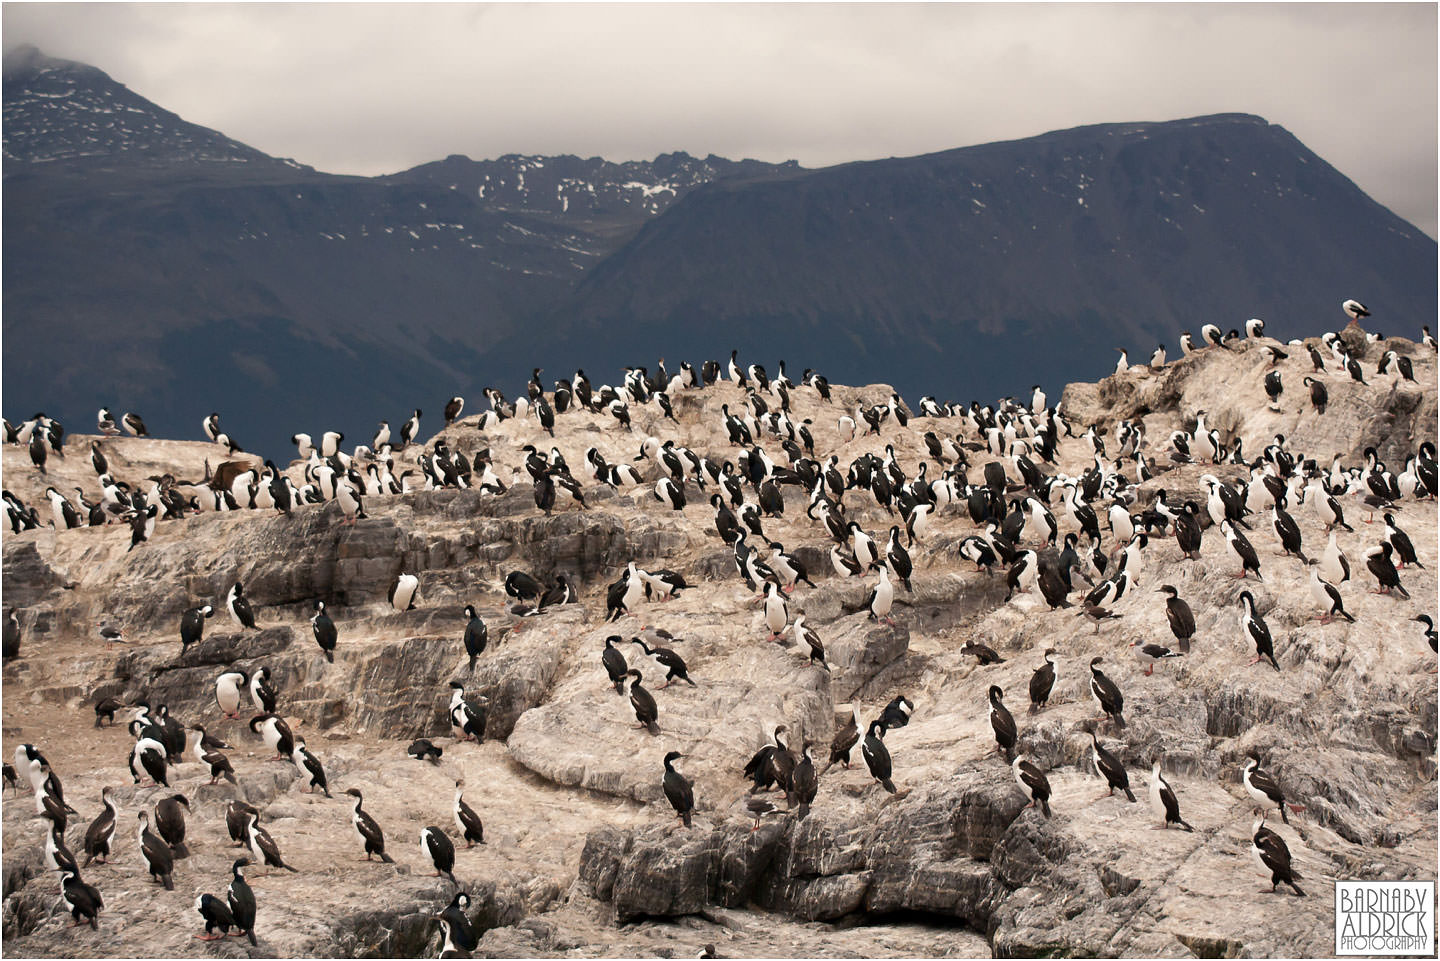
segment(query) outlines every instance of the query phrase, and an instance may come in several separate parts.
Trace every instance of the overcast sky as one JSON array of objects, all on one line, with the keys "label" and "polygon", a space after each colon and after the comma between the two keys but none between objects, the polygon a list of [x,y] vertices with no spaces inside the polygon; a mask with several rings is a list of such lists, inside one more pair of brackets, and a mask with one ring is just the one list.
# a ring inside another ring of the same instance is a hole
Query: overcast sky
[{"label": "overcast sky", "polygon": [[49,55],[89,62],[157,104],[272,155],[292,158],[327,172],[369,175],[394,172],[458,152],[479,160],[508,153],[600,155],[612,160],[645,159],[673,150],[821,166],[855,160],[916,154],[1099,122],[1164,120],[1217,112],[1254,112],[1288,129],[1382,203],[1436,237],[1437,139],[1437,21],[1435,4],[1022,4],[634,4],[64,4],[4,3],[3,46],[32,42]]}]

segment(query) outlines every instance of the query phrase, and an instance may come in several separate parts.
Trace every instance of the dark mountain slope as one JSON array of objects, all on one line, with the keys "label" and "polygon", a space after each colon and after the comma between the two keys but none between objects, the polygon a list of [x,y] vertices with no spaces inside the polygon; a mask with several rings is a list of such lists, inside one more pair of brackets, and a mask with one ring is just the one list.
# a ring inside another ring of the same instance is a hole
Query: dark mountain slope
[{"label": "dark mountain slope", "polygon": [[[335,177],[264,154],[179,118],[133,93],[97,69],[23,48],[5,58],[4,225],[5,409],[47,412],[74,426],[89,425],[98,406],[141,409],[154,432],[195,437],[199,418],[217,408],[240,443],[277,453],[291,431],[336,428],[367,439],[376,421],[441,402],[457,391],[474,396],[493,377],[509,373],[484,364],[488,346],[554,309],[584,270],[631,237],[642,223],[709,178],[764,175],[773,165],[668,153],[651,164],[514,156],[478,163],[457,157],[384,178]],[[300,409],[320,422],[295,423]]]},{"label": "dark mountain slope", "polygon": [[839,382],[892,381],[905,392],[968,399],[1026,390],[1036,379],[1055,390],[1064,372],[1109,370],[1118,344],[1140,360],[1182,328],[1262,316],[1282,338],[1340,324],[1339,301],[1358,296],[1375,310],[1374,327],[1412,332],[1436,311],[1435,243],[1378,205],[1282,129],[1246,115],[1084,128],[1008,143],[818,170],[674,153],[634,164],[565,157],[450,158],[381,178],[338,177],[267,155],[175,116],[86,65],[48,58],[30,48],[7,55],[4,74],[3,286],[5,411],[14,419],[42,409],[74,428],[88,428],[98,406],[140,410],[157,434],[192,438],[211,409],[242,445],[277,454],[292,431],[337,428],[362,441],[381,417],[395,421],[417,405],[431,412],[456,391],[478,404],[480,388],[493,383],[512,393],[532,365],[552,379],[583,365],[601,380],[625,364],[721,358],[737,346],[746,360],[819,367]]},{"label": "dark mountain slope", "polygon": [[913,158],[853,164],[755,183],[714,184],[690,194],[587,276],[560,315],[576,324],[575,352],[602,344],[617,326],[678,354],[714,353],[733,345],[766,359],[784,353],[850,381],[889,379],[913,391],[969,398],[1026,390],[1035,378],[1054,382],[1062,355],[1100,373],[1125,345],[1140,360],[1161,340],[1176,353],[1178,332],[1210,321],[1232,328],[1257,315],[1284,339],[1339,325],[1341,300],[1359,296],[1376,312],[1375,326],[1411,332],[1436,311],[1435,243],[1379,205],[1283,129],[1248,115],[1223,115],[1176,122],[1089,127]]}]

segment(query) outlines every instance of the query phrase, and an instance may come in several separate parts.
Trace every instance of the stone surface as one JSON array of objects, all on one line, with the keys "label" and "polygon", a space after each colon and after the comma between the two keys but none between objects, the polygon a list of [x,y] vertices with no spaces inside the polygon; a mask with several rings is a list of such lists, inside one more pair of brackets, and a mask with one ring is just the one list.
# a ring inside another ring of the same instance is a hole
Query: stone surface
[{"label": "stone surface", "polygon": [[[257,512],[200,515],[159,525],[154,540],[130,553],[128,528],[41,530],[4,538],[4,598],[22,623],[22,656],[4,663],[4,756],[28,740],[47,752],[79,813],[67,835],[76,849],[105,785],[116,787],[123,815],[116,862],[85,869],[109,904],[98,934],[51,913],[58,884],[41,869],[43,833],[26,789],[4,806],[4,937],[16,955],[239,956],[248,944],[201,945],[194,894],[223,889],[230,860],[222,809],[235,796],[254,804],[299,874],[258,872],[260,954],[374,957],[433,953],[440,943],[432,915],[451,895],[417,851],[418,830],[431,823],[450,831],[454,777],[485,821],[487,844],[458,851],[457,874],[472,894],[483,956],[688,955],[713,942],[723,955],[1261,956],[1330,954],[1333,878],[1432,878],[1436,870],[1435,662],[1411,616],[1434,610],[1436,507],[1410,500],[1399,515],[1427,566],[1400,572],[1413,599],[1376,595],[1362,555],[1380,536],[1357,496],[1343,499],[1353,531],[1338,534],[1353,571],[1341,594],[1358,623],[1319,625],[1301,564],[1279,556],[1267,515],[1251,521],[1265,580],[1239,579],[1219,531],[1207,529],[1199,560],[1182,560],[1172,537],[1153,539],[1116,618],[1101,625],[1025,593],[1006,603],[1003,577],[975,572],[954,550],[975,528],[961,506],[939,511],[915,557],[914,593],[897,592],[893,626],[869,620],[863,604],[873,578],[840,579],[797,491],[764,531],[803,559],[817,587],[801,586],[787,602],[825,642],[828,673],[789,635],[773,643],[692,478],[685,511],[662,510],[647,487],[616,493],[584,480],[588,510],[536,511],[527,479],[500,496],[451,489],[366,499],[366,517],[347,527],[335,505],[300,506],[288,518]],[[1324,463],[1338,450],[1350,465],[1373,442],[1394,469],[1435,427],[1435,356],[1414,352],[1419,387],[1372,375],[1367,389],[1330,376],[1331,412],[1316,419],[1299,382],[1310,364],[1291,349],[1278,413],[1263,398],[1263,357],[1245,344],[1066,389],[1065,410],[1075,428],[1143,415],[1158,476],[1139,489],[1143,505],[1161,489],[1193,498],[1207,472],[1232,480],[1241,467],[1170,464],[1165,439],[1201,409],[1256,457],[1276,432]],[[172,785],[192,800],[190,847],[170,894],[147,884],[134,846],[134,812],[167,792],[131,784],[125,726],[94,730],[92,704],[108,695],[160,704],[228,741],[240,783],[212,785],[192,760],[173,769]],[[579,476],[588,446],[655,479],[658,465],[635,457],[651,433],[733,461],[719,426],[720,404],[743,405],[735,386],[678,396],[679,425],[635,404],[632,434],[583,413],[562,414],[554,441],[529,420],[478,432],[472,415],[441,433],[459,451],[489,448],[507,485],[529,444],[558,448]],[[280,711],[324,761],[333,793],[360,786],[398,864],[363,864],[345,802],[304,794],[292,764],[273,762],[245,722],[218,715],[214,677],[265,665],[280,691]],[[1311,897],[1272,894],[1248,857],[1251,810],[1238,770],[1254,751],[1304,811],[1281,826]],[[837,387],[833,406],[795,389],[792,417],[811,419],[818,449],[850,459],[891,445],[909,473],[925,458],[924,430],[960,431],[960,421],[887,422],[880,435],[840,442],[835,418],[890,389]],[[803,822],[784,801],[752,831],[743,766],[781,723],[793,750],[813,741],[820,792]],[[917,706],[911,722],[886,734],[899,795],[883,792],[854,749],[850,769],[828,765],[830,737],[855,704],[864,724],[900,693]],[[1001,686],[1028,755],[1050,773],[1053,819],[1027,808],[989,728],[986,691]],[[604,592],[629,562],[681,571],[692,588],[607,624]],[[120,439],[112,458],[125,479],[162,470],[197,478],[213,445]],[[1133,640],[1170,642],[1159,585],[1170,583],[1191,603],[1199,625],[1191,654],[1144,673],[1127,651]],[[513,569],[570,577],[582,600],[538,617],[517,617],[501,584]],[[193,649],[180,653],[178,613],[198,603],[216,604],[236,579],[244,581],[263,630],[238,632],[222,609]],[[600,668],[599,653],[611,633],[657,699],[660,735],[647,734]],[[1157,830],[1144,797],[1152,758],[1160,755],[1194,833]],[[445,713],[452,679],[488,698],[485,742],[455,743]],[[1269,622],[1282,671],[1246,664],[1254,649],[1238,630],[1238,593],[1250,589]],[[1127,727],[1099,724],[1084,681],[1094,655],[1125,692]],[[696,790],[694,827],[683,829],[661,793],[662,756],[672,749]],[[1090,731],[1125,763],[1140,804],[1107,796],[1090,766]],[[674,683],[628,639],[667,629],[696,684]],[[1047,711],[1027,714],[1027,681],[1049,646],[1059,648],[1059,677]],[[308,622],[314,600],[325,600],[341,635],[333,665],[315,647]],[[488,621],[491,644],[470,671],[461,639],[468,602]],[[853,491],[846,511],[881,541],[896,518]],[[416,611],[394,612],[385,597],[400,570],[421,576]],[[4,448],[8,490],[37,490],[24,450]],[[1076,476],[1094,461],[1079,437],[1061,442],[1057,469]],[[1318,554],[1326,534],[1311,507],[1294,509],[1307,552]],[[95,492],[79,446],[50,472]],[[421,735],[445,749],[438,767],[409,759],[404,747]],[[959,649],[971,638],[993,646],[1006,661],[983,668]],[[94,631],[101,620],[123,624],[128,640],[107,650]],[[1264,908],[1264,925],[1233,909],[1236,891]],[[972,478],[990,456],[972,451]],[[395,467],[414,469],[415,444]]]}]

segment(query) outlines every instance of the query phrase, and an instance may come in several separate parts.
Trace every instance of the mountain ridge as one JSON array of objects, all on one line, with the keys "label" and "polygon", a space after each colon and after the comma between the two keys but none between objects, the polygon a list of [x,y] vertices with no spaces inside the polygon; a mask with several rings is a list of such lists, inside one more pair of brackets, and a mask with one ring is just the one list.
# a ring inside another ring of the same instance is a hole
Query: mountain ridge
[{"label": "mountain ridge", "polygon": [[[1281,128],[1251,114],[1218,114],[1178,121],[1092,125],[1015,140],[819,169],[667,152],[648,162],[512,154],[479,162],[457,155],[378,178],[335,175],[264,155],[146,102],[97,69],[31,52],[5,65],[4,294],[7,333],[23,344],[67,343],[41,363],[30,351],[6,351],[6,407],[43,410],[83,427],[99,405],[140,409],[156,431],[184,438],[210,409],[222,408],[242,445],[280,445],[274,427],[299,399],[329,426],[359,437],[427,400],[416,393],[474,395],[517,370],[621,367],[652,351],[697,363],[735,349],[766,364],[803,353],[835,378],[894,381],[903,393],[995,397],[1060,377],[1059,365],[1034,353],[1070,354],[1090,370],[1107,370],[1119,344],[1139,353],[1212,319],[1228,329],[1259,313],[1282,335],[1317,333],[1346,297],[1365,299],[1389,327],[1434,314],[1434,243],[1372,200]],[[1227,182],[1206,142],[1226,138],[1253,154],[1269,190],[1246,184],[1234,202],[1207,199]],[[1164,190],[1144,178],[1167,177],[1198,156],[1209,166]],[[1190,206],[1226,207],[1227,229],[1209,229]],[[372,388],[360,402],[338,400],[356,378]],[[1015,345],[1032,345],[1022,365]]]}]

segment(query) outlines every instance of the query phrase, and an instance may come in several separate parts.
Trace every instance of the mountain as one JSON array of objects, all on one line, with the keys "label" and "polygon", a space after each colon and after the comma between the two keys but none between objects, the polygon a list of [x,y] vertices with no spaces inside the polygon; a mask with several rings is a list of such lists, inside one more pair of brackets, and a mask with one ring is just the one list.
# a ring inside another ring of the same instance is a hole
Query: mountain
[{"label": "mountain", "polygon": [[581,274],[629,240],[639,227],[699,185],[718,179],[761,176],[796,166],[666,154],[649,163],[510,156],[482,163],[458,156],[380,179],[336,176],[262,153],[181,119],[135,94],[94,67],[44,56],[32,46],[7,55],[4,72],[4,225],[5,403],[14,418],[41,409],[78,428],[92,429],[95,408],[136,409],[161,436],[198,437],[199,419],[213,409],[241,445],[279,454],[290,433],[338,428],[357,440],[368,439],[379,419],[399,420],[415,406],[439,408],[454,391],[472,395],[506,372],[487,364],[487,347],[554,309]]},{"label": "mountain", "polygon": [[574,351],[587,353],[622,323],[632,342],[659,343],[682,355],[697,330],[720,329],[764,359],[792,356],[850,383],[885,378],[912,391],[968,398],[1027,393],[1036,380],[1055,385],[1066,369],[1106,372],[1123,346],[1140,362],[1162,341],[1175,357],[1179,331],[1214,322],[1229,330],[1258,315],[1281,338],[1315,334],[1346,322],[1339,303],[1355,296],[1375,311],[1375,327],[1413,336],[1436,311],[1436,243],[1367,196],[1284,129],[1249,115],[1222,115],[1172,122],[1094,126],[911,158],[851,164],[750,183],[717,184],[688,196],[586,275],[558,316],[575,325]]},{"label": "mountain", "polygon": [[1022,140],[817,170],[675,153],[632,164],[574,157],[449,158],[379,178],[336,176],[258,151],[164,111],[94,68],[20,48],[4,64],[3,296],[5,409],[12,420],[39,409],[86,430],[99,406],[139,410],[160,435],[192,438],[211,409],[241,445],[276,454],[291,433],[335,428],[362,442],[382,417],[396,423],[417,405],[433,416],[454,392],[477,402],[485,385],[514,392],[524,371],[542,365],[550,380],[583,365],[599,379],[613,379],[621,365],[724,357],[733,348],[768,367],[784,356],[852,382],[892,381],[908,397],[990,398],[1058,380],[1061,357],[1097,374],[1109,369],[1119,345],[1142,361],[1159,340],[1175,354],[1178,330],[1260,316],[1284,339],[1341,324],[1339,301],[1356,296],[1375,310],[1375,326],[1408,332],[1436,312],[1436,243],[1376,203],[1282,128],[1247,114],[1080,128]]}]

